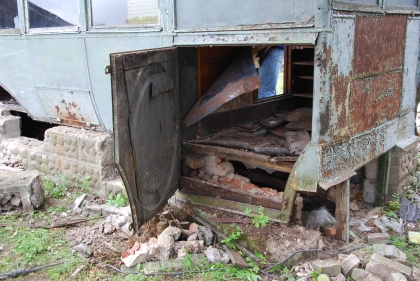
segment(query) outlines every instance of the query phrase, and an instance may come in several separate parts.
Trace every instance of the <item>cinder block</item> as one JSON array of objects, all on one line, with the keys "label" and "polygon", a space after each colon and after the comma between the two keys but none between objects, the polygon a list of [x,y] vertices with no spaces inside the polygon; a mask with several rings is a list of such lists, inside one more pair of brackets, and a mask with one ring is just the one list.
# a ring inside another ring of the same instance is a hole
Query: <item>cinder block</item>
[{"label": "cinder block", "polygon": [[100,165],[108,165],[113,163],[113,143],[110,134],[105,133],[101,132],[88,132],[84,134],[79,136],[78,141],[79,160],[90,163]]},{"label": "cinder block", "polygon": [[321,269],[321,272],[331,277],[339,275],[341,272],[341,266],[339,262],[332,260],[316,260],[312,262],[312,266],[313,266],[315,270]]},{"label": "cinder block", "polygon": [[412,272],[412,268],[406,266],[397,262],[377,254],[373,254],[373,255],[366,267],[366,270],[383,280],[387,280],[387,279],[391,273],[400,273],[407,277],[411,276]]},{"label": "cinder block", "polygon": [[1,139],[5,139],[19,137],[21,133],[20,128],[20,117],[18,116],[14,116],[10,115],[8,116],[0,116],[0,137]]},{"label": "cinder block", "polygon": [[397,259],[402,261],[406,261],[406,254],[401,251],[393,245],[388,245],[380,244],[378,245],[373,245],[373,252],[374,254],[378,254],[391,259]]},{"label": "cinder block", "polygon": [[389,242],[390,240],[390,238],[388,234],[386,233],[370,233],[368,234],[367,235],[368,243],[378,243]]},{"label": "cinder block", "polygon": [[360,261],[356,255],[352,254],[351,254],[341,262],[341,273],[347,277],[351,275],[353,270],[353,269],[358,267],[360,263]]}]

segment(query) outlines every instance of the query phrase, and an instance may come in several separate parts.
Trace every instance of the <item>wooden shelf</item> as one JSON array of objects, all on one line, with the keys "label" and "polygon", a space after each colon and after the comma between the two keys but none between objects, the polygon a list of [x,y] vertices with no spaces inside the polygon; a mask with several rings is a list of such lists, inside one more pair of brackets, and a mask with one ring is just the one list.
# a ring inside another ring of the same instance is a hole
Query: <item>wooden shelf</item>
[{"label": "wooden shelf", "polygon": [[310,66],[314,66],[314,62],[312,61],[296,61],[298,62],[293,62],[293,65],[297,65]]},{"label": "wooden shelf", "polygon": [[313,98],[313,94],[311,93],[293,93],[292,96],[302,97],[307,98]]},{"label": "wooden shelf", "polygon": [[298,76],[299,79],[312,80],[315,78],[312,76]]}]

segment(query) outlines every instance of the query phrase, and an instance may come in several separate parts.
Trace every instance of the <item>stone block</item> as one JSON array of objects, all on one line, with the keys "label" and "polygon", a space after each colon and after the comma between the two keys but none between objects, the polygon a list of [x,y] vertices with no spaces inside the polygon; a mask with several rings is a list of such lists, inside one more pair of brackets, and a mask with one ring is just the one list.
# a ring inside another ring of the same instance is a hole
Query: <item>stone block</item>
[{"label": "stone block", "polygon": [[408,238],[410,243],[415,244],[420,244],[420,232],[409,231],[408,234]]},{"label": "stone block", "polygon": [[413,269],[397,262],[377,254],[373,254],[373,255],[366,267],[366,270],[375,275],[379,277],[380,279],[385,280],[388,278],[391,273],[401,273],[408,277],[409,276],[411,276],[412,270]]},{"label": "stone block", "polygon": [[355,255],[353,254],[351,254],[341,262],[341,271],[343,275],[347,277],[350,276],[354,268],[356,268],[359,266],[360,262],[359,258]]},{"label": "stone block", "polygon": [[378,245],[373,245],[373,252],[374,254],[378,254],[391,259],[395,259],[405,261],[406,259],[406,254],[401,251],[393,245],[388,245],[380,244]]},{"label": "stone block", "polygon": [[30,151],[29,154],[29,169],[33,170],[37,170],[44,173],[53,175],[60,174],[62,173],[61,164],[61,160],[62,158],[57,156],[53,154],[45,153],[34,151]]},{"label": "stone block", "polygon": [[93,165],[82,163],[78,161],[67,158],[62,158],[62,174],[67,175],[70,179],[74,179],[78,181],[85,179],[88,179],[88,188],[90,189],[99,190],[101,186],[101,176],[100,172],[99,167]]},{"label": "stone block", "polygon": [[390,240],[390,238],[388,234],[386,233],[370,233],[368,234],[367,235],[368,243],[378,243],[389,242]]},{"label": "stone block", "polygon": [[387,279],[385,280],[388,281],[407,281],[407,279],[403,274],[399,273],[391,273]]},{"label": "stone block", "polygon": [[39,173],[34,171],[18,171],[14,172],[6,171],[0,171],[0,193],[4,194],[5,193],[12,194],[19,193],[22,201],[22,206],[25,212],[31,211],[35,208],[39,208],[42,204],[44,199],[44,189],[43,182]]},{"label": "stone block", "polygon": [[332,260],[316,260],[312,262],[312,266],[313,266],[315,270],[321,269],[321,272],[331,277],[339,275],[341,272],[341,266],[339,262]]},{"label": "stone block", "polygon": [[125,192],[125,187],[121,178],[119,177],[115,179],[102,181],[103,186],[104,184],[105,192],[105,196],[106,198],[109,194],[113,194]]},{"label": "stone block", "polygon": [[19,137],[21,132],[20,129],[20,117],[18,116],[14,116],[11,115],[7,116],[0,116],[0,139],[5,139]]},{"label": "stone block", "polygon": [[355,268],[352,273],[351,276],[355,281],[376,281],[376,280],[380,281],[380,279],[376,277],[369,272],[363,269]]},{"label": "stone block", "polygon": [[79,160],[82,161],[94,164],[103,165],[108,165],[113,163],[113,145],[112,140],[109,134],[99,133],[97,135],[93,135],[91,131],[90,138],[84,135],[79,138],[78,142]]},{"label": "stone block", "polygon": [[44,149],[49,152],[54,153],[58,155],[67,157],[73,159],[78,159],[77,138],[74,134],[68,134],[63,132],[62,125],[57,127],[51,128],[45,132]]}]

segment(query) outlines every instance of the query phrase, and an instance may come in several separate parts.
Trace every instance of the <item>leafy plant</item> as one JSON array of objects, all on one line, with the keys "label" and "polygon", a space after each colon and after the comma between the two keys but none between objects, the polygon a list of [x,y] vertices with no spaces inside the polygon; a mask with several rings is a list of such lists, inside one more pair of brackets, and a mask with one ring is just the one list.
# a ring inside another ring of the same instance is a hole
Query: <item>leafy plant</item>
[{"label": "leafy plant", "polygon": [[90,179],[91,181],[91,176],[86,176],[84,177],[77,182],[82,185],[81,186],[82,191],[85,191],[87,188],[89,184]]},{"label": "leafy plant", "polygon": [[382,211],[385,216],[392,218],[398,218],[397,212],[398,213],[401,207],[400,200],[400,196],[396,194],[394,194],[393,193],[392,198],[387,204],[387,205],[383,207]]},{"label": "leafy plant", "polygon": [[319,276],[322,274],[322,270],[320,267],[319,269],[315,271],[310,273],[309,275],[313,278],[313,280],[317,281]]},{"label": "leafy plant", "polygon": [[192,267],[192,263],[191,259],[193,255],[192,254],[188,254],[184,257],[183,262],[183,263],[186,269],[190,269]]},{"label": "leafy plant", "polygon": [[269,217],[264,214],[264,207],[260,206],[258,210],[258,215],[255,215],[252,220],[252,224],[257,228],[258,228],[261,226],[266,226],[266,224],[270,221]]},{"label": "leafy plant", "polygon": [[128,200],[127,196],[120,193],[116,193],[118,194],[109,194],[108,199],[108,205],[113,206],[124,207],[128,205]]},{"label": "leafy plant", "polygon": [[221,240],[221,243],[223,243],[227,245],[229,247],[233,249],[236,249],[236,247],[234,243],[240,238],[243,233],[241,228],[238,226],[236,226],[235,230],[229,234],[228,238]]},{"label": "leafy plant", "polygon": [[391,236],[390,239],[390,244],[396,246],[397,248],[405,253],[407,257],[407,261],[411,263],[417,267],[420,266],[420,245],[416,244],[417,245],[408,243],[408,238],[405,236],[400,237],[396,236]]},{"label": "leafy plant", "polygon": [[[46,197],[59,198],[65,196],[70,185],[70,183],[66,182],[56,182],[46,176],[43,176],[44,186],[45,191],[46,193]],[[65,175],[57,175],[56,177],[59,179],[65,179]]]}]

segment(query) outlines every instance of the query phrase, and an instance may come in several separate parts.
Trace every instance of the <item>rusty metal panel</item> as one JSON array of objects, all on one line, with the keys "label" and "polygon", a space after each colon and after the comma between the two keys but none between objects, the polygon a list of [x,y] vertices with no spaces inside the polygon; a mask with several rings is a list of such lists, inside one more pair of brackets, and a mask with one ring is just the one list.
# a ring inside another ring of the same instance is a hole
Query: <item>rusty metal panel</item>
[{"label": "rusty metal panel", "polygon": [[187,127],[197,122],[227,102],[237,97],[242,94],[253,91],[261,86],[252,56],[252,50],[250,47],[246,47],[238,56],[235,60],[210,87],[197,102],[188,114],[184,117],[184,122]]},{"label": "rusty metal panel", "polygon": [[115,149],[115,162],[122,176],[130,201],[135,229],[138,231],[141,225],[154,217],[157,212],[161,210],[178,187],[178,182],[180,159],[180,135],[179,112],[178,79],[178,60],[176,48],[142,51],[111,55]]},{"label": "rusty metal panel", "polygon": [[41,102],[51,121],[74,126],[90,126],[94,125],[97,126],[101,124],[98,119],[91,99],[90,92],[86,90],[68,89],[58,88],[36,87],[35,88],[40,98]]},{"label": "rusty metal panel", "polygon": [[355,49],[354,76],[367,75],[375,73],[381,73],[402,68],[404,55],[404,49],[405,41],[407,17],[401,16],[364,17],[360,16],[356,18],[355,41]]},{"label": "rusty metal panel", "polygon": [[402,75],[401,71],[387,73],[380,75],[372,76],[360,79],[353,80],[351,87],[351,95],[349,99],[349,118],[344,122],[348,122],[352,125],[349,130],[351,135],[355,135],[388,122],[398,117],[401,97]]}]

